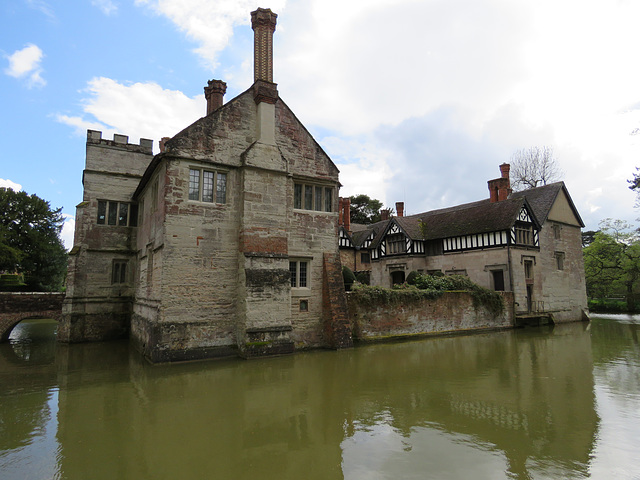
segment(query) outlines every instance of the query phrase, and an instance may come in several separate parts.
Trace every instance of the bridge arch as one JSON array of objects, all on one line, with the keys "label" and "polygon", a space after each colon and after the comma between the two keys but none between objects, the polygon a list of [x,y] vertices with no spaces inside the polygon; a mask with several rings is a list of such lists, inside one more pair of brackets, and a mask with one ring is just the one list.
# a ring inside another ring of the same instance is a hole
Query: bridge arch
[{"label": "bridge arch", "polygon": [[22,321],[27,319],[48,318],[56,320],[59,324],[62,316],[62,304],[65,294],[63,293],[0,293],[0,342],[7,342],[11,332],[16,325]]}]

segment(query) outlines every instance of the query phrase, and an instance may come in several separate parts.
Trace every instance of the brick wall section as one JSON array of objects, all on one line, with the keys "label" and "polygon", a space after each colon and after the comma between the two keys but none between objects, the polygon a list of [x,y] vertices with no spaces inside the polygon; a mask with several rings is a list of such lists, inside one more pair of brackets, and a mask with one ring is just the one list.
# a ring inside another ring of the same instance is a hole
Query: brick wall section
[{"label": "brick wall section", "polygon": [[21,321],[28,318],[52,318],[59,321],[62,314],[62,305],[64,298],[64,293],[0,293],[0,342],[7,341],[10,333],[14,326]]},{"label": "brick wall section", "polygon": [[347,295],[347,300],[350,318],[354,331],[354,337],[360,341],[375,341],[419,335],[427,335],[509,328],[514,327],[513,302],[512,292],[503,292],[505,303],[505,311],[500,317],[496,317],[482,307],[475,308],[471,296],[464,292],[446,292],[442,297],[432,300],[419,300],[407,302],[402,304],[386,305],[359,302],[353,295]]},{"label": "brick wall section", "polygon": [[351,323],[349,317],[345,291],[341,268],[340,258],[338,254],[325,253],[323,257],[323,295],[324,327],[325,334],[327,341],[329,347],[338,349],[343,348],[348,348],[353,346],[353,341],[351,333]]}]

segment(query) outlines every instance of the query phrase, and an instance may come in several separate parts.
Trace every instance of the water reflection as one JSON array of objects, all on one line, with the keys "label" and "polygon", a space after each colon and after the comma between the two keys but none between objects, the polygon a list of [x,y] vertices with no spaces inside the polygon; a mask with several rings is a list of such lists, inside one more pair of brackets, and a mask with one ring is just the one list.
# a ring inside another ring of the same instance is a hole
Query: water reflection
[{"label": "water reflection", "polygon": [[[154,367],[129,350],[126,342],[55,347],[53,364],[28,366],[10,359],[3,344],[0,359],[0,381],[9,387],[0,391],[0,475],[4,478],[193,478],[304,478],[308,479],[447,478],[585,478],[608,467],[607,458],[613,450],[620,461],[618,478],[624,478],[632,463],[612,440],[603,441],[603,436],[620,436],[619,429],[638,431],[639,420],[637,323],[609,321],[459,337],[452,337],[251,361],[229,360]],[[48,452],[47,473],[30,466],[39,450]],[[637,433],[623,433],[632,445],[640,445]],[[626,415],[627,426],[620,425],[621,415]],[[40,358],[34,349],[27,358]]]}]

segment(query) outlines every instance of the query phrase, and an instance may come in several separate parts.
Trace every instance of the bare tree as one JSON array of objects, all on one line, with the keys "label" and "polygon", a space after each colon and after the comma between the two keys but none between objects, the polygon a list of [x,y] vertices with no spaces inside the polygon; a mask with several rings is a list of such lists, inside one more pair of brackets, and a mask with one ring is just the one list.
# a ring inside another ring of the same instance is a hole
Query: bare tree
[{"label": "bare tree", "polygon": [[518,191],[545,185],[559,180],[563,174],[558,165],[557,160],[554,155],[552,147],[545,146],[541,147],[533,147],[516,151],[511,157],[511,166],[510,170],[511,184],[513,190]]}]

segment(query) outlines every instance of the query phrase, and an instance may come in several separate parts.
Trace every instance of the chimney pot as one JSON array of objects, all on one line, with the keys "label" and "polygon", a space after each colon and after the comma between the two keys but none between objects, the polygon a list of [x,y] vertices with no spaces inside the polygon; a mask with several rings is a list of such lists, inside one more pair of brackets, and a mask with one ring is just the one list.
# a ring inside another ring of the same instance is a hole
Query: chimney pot
[{"label": "chimney pot", "polygon": [[403,217],[404,211],[404,202],[396,202],[396,211],[397,217]]},{"label": "chimney pot", "polygon": [[208,80],[208,86],[204,87],[204,91],[207,102],[207,109],[206,114],[208,115],[219,108],[223,105],[223,98],[226,91],[227,86],[225,82],[221,80]]}]

